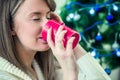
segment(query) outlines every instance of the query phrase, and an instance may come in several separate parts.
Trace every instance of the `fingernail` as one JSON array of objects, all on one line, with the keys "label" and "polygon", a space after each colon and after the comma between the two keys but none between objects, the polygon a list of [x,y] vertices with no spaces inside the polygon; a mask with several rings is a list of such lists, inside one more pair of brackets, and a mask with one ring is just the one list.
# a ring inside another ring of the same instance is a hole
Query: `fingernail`
[{"label": "fingernail", "polygon": [[65,25],[65,23],[63,22],[59,23],[62,25]]}]

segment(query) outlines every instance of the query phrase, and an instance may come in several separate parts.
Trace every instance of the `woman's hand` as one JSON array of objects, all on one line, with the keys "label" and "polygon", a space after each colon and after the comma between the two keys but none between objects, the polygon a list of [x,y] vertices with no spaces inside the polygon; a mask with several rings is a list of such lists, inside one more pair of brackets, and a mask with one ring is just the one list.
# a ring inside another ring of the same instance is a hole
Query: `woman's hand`
[{"label": "woman's hand", "polygon": [[[60,26],[58,30],[55,35],[55,41],[54,43],[51,37],[52,29],[51,28],[48,30],[47,41],[50,47],[51,48],[54,55],[58,61],[61,67],[63,72],[64,80],[77,80],[78,73],[77,68],[76,61],[73,49],[72,50],[72,45],[74,38],[75,37],[71,37],[68,41],[66,48],[64,46],[63,42],[63,38],[66,32],[66,30],[63,30],[63,26]],[[68,77],[69,75],[69,79]]]}]

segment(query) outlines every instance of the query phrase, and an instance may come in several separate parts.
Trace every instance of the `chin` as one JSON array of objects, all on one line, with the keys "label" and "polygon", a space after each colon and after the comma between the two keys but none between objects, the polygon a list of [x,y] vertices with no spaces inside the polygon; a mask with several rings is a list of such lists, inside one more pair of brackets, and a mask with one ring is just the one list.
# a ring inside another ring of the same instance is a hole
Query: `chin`
[{"label": "chin", "polygon": [[48,46],[44,47],[43,47],[39,50],[43,51],[46,51],[50,49],[50,47]]}]

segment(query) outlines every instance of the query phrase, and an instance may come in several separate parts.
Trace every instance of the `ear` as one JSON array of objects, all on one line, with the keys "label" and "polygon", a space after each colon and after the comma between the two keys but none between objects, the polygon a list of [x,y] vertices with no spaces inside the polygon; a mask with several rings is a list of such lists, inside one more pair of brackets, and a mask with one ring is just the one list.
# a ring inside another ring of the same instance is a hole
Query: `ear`
[{"label": "ear", "polygon": [[12,27],[11,32],[12,36],[15,36],[16,34],[14,27],[13,29]]}]

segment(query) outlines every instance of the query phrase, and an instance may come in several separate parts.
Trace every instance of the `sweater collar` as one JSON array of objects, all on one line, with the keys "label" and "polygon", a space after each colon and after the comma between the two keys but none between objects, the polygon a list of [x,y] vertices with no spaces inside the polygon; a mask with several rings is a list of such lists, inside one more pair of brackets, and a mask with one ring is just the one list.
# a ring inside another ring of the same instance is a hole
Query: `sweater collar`
[{"label": "sweater collar", "polygon": [[28,75],[14,65],[9,62],[5,59],[1,57],[0,58],[0,70],[8,72],[14,75],[19,77],[24,80],[32,80]]}]

